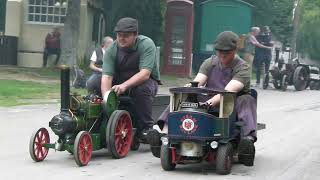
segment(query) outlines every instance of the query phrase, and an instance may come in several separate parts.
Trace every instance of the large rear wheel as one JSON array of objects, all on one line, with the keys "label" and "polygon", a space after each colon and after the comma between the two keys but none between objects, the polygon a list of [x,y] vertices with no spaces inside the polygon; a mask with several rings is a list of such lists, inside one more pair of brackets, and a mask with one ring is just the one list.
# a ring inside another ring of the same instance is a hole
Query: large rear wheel
[{"label": "large rear wheel", "polygon": [[303,90],[307,87],[310,75],[307,70],[307,68],[302,66],[298,66],[295,70],[294,72],[293,79],[293,83],[296,90],[299,91]]},{"label": "large rear wheel", "polygon": [[132,121],[130,115],[127,111],[123,110],[115,110],[111,115],[108,121],[106,132],[107,147],[108,149],[111,153],[113,157],[118,159],[124,157],[129,153],[131,146],[133,138],[133,132]]}]

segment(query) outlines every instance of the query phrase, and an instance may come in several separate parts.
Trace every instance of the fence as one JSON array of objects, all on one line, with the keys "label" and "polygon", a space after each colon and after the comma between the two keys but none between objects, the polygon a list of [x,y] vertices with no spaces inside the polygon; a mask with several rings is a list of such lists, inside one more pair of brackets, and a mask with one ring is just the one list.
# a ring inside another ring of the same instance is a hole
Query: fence
[{"label": "fence", "polygon": [[9,36],[4,36],[0,31],[0,65],[17,65],[17,53],[18,39],[17,37]]}]

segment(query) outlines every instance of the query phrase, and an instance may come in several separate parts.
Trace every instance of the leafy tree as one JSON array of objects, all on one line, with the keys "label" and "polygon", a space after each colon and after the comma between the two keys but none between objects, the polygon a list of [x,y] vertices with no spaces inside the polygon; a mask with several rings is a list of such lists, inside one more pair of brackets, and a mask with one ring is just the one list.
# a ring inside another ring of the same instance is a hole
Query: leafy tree
[{"label": "leafy tree", "polygon": [[319,54],[320,46],[320,32],[319,28],[320,24],[320,0],[312,0],[314,1],[306,0],[301,0],[301,4],[300,21],[298,39],[298,51],[304,54],[308,54],[312,59],[316,59],[320,60],[320,52]]},{"label": "leafy tree", "polygon": [[243,0],[253,5],[254,6],[253,11],[253,25],[258,26],[263,26],[268,25],[277,39],[283,43],[285,44],[289,44],[292,34],[292,17],[293,1],[295,0],[261,0]]},{"label": "leafy tree", "polygon": [[115,27],[116,23],[120,18],[125,17],[132,17],[138,19],[139,23],[139,33],[147,36],[153,39],[157,45],[161,45],[163,40],[162,41],[163,29],[163,17],[165,5],[165,0],[141,0],[137,1],[127,0],[104,0],[106,10],[107,26],[107,34],[114,34],[113,29]]},{"label": "leafy tree", "polygon": [[[120,18],[129,16],[138,19],[139,23],[139,33],[148,36],[154,40],[157,45],[161,45],[163,40],[162,36],[163,34],[163,17],[165,9],[166,0],[141,0],[137,1],[127,0],[87,0],[92,5],[99,7],[99,11],[103,12],[106,18],[107,25],[106,29],[108,35],[115,35],[113,31],[116,23]],[[77,54],[79,34],[80,22],[80,4],[81,0],[68,0],[68,7],[64,29],[61,39],[62,50],[61,55],[61,59],[67,64],[72,66],[77,64],[78,55]]]}]

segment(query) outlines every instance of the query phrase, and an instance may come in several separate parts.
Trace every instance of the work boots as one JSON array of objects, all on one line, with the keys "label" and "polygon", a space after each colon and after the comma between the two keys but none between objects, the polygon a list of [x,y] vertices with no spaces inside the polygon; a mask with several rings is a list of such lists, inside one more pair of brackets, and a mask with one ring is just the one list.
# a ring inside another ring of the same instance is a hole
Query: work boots
[{"label": "work boots", "polygon": [[254,144],[255,138],[251,136],[247,136],[247,137],[242,138],[239,143],[238,148],[238,156],[239,162],[244,164],[246,166],[254,166],[255,148]]},{"label": "work boots", "polygon": [[161,137],[165,135],[165,134],[160,133],[155,129],[151,129],[148,131],[147,140],[150,145],[151,151],[154,156],[160,158],[160,151],[162,142],[161,141]]}]

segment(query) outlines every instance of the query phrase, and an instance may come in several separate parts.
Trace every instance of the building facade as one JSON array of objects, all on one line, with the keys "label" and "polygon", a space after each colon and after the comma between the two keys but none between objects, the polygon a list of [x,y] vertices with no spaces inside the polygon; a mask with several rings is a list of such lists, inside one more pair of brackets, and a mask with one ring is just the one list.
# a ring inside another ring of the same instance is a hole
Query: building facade
[{"label": "building facade", "polygon": [[[17,52],[17,65],[24,67],[42,67],[42,62],[46,34],[52,31],[53,27],[60,27],[61,34],[63,31],[64,23],[67,11],[67,5],[66,0],[7,0],[6,9],[4,31],[5,36],[17,37],[18,41]],[[105,22],[103,13],[96,10],[91,2],[87,0],[81,0],[80,16],[79,44],[78,57],[84,58],[103,36],[105,31]]]}]

